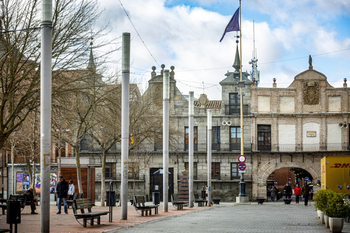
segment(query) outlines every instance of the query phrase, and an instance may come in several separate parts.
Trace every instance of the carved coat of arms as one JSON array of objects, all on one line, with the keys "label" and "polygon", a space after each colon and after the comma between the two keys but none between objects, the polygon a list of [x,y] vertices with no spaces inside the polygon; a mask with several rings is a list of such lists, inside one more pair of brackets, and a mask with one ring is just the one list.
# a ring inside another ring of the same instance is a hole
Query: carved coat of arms
[{"label": "carved coat of arms", "polygon": [[303,86],[304,86],[303,92],[304,96],[304,104],[309,105],[314,105],[319,104],[319,86],[318,82],[305,82]]}]

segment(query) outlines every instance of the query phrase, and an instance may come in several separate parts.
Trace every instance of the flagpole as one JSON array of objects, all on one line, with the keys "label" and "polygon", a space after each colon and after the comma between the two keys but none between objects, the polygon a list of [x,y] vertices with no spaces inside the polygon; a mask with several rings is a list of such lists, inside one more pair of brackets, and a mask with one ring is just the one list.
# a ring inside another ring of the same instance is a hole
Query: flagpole
[{"label": "flagpole", "polygon": [[[243,116],[243,89],[241,85],[240,90],[240,117],[241,137],[241,155],[244,155],[244,135]],[[242,32],[241,13],[241,0],[239,0],[240,5],[239,3],[240,15],[239,13],[240,21],[240,55],[241,53],[240,60],[240,81],[242,84],[242,60],[243,56],[242,51]],[[244,174],[242,171],[241,174],[239,188],[239,197],[246,197],[245,190]],[[240,198],[240,202],[245,202],[243,201],[245,200]]]}]

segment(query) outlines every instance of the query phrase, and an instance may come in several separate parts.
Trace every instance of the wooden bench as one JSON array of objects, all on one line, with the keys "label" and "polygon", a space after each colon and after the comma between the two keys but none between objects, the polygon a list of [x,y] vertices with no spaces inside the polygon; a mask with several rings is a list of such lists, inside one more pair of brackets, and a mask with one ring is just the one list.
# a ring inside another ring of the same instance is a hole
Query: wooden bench
[{"label": "wooden bench", "polygon": [[171,201],[173,206],[178,210],[182,210],[184,205],[188,206],[188,202],[186,201],[178,201],[178,197],[177,194],[172,194],[171,197]]},{"label": "wooden bench", "polygon": [[151,215],[151,210],[154,209],[155,209],[155,214],[158,214],[158,205],[154,205],[146,206],[145,203],[145,197],[143,196],[134,196],[134,206],[136,210],[141,210],[141,216],[147,216],[149,212],[149,215]]},{"label": "wooden bench", "polygon": [[[83,227],[86,227],[86,224],[87,220],[90,220],[90,225],[93,226],[94,224],[94,219],[97,219],[97,225],[100,225],[100,216],[102,215],[106,215],[110,212],[108,211],[92,212],[91,209],[93,205],[91,199],[77,199],[73,201],[73,206],[72,204],[73,210],[73,212],[76,219],[79,223],[78,219],[83,219]],[[80,210],[80,213],[78,213],[78,210]],[[84,211],[87,210],[86,212]]]},{"label": "wooden bench", "polygon": [[204,202],[206,206],[207,205],[207,201],[202,199],[200,199],[198,194],[194,194],[194,202],[198,204],[198,207],[203,207],[204,206]]}]

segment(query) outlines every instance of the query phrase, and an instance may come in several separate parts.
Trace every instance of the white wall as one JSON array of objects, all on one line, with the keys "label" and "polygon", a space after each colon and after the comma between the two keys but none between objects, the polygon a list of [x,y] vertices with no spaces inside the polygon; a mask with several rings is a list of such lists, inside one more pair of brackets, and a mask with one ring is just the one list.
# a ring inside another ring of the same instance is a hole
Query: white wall
[{"label": "white wall", "polygon": [[295,136],[296,126],[294,125],[279,125],[278,133],[279,141],[279,151],[295,151]]},{"label": "white wall", "polygon": [[340,150],[342,149],[341,140],[341,130],[342,128],[337,124],[328,124],[327,127],[327,150]]},{"label": "white wall", "polygon": [[287,113],[295,112],[295,108],[294,97],[280,97],[280,112],[289,112]]},{"label": "white wall", "polygon": [[258,111],[261,112],[270,112],[270,96],[258,96]]},{"label": "white wall", "polygon": [[[320,136],[320,125],[316,123],[307,123],[303,125],[303,133],[302,131],[303,137],[303,150],[306,151],[317,151],[319,150]],[[308,137],[307,134],[309,132],[316,132],[316,136],[314,137]]]},{"label": "white wall", "polygon": [[332,112],[340,112],[341,110],[341,97],[339,96],[330,96],[329,99],[329,111]]}]

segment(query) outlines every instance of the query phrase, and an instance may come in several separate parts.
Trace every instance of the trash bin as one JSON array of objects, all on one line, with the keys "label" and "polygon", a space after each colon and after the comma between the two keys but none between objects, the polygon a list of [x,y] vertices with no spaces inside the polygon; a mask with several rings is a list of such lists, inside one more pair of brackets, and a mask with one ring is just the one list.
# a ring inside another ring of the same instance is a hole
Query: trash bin
[{"label": "trash bin", "polygon": [[14,200],[8,200],[7,203],[7,224],[17,224],[21,223],[21,212],[20,201]]},{"label": "trash bin", "polygon": [[160,204],[160,193],[158,192],[153,192],[152,195],[153,204],[156,205]]},{"label": "trash bin", "polygon": [[116,198],[115,191],[106,191],[106,206],[114,206],[116,205],[116,201],[115,196]]}]

